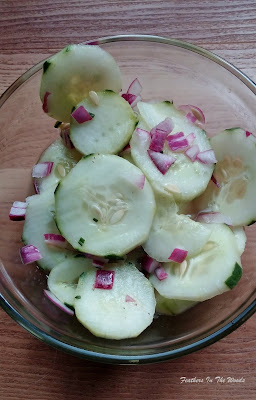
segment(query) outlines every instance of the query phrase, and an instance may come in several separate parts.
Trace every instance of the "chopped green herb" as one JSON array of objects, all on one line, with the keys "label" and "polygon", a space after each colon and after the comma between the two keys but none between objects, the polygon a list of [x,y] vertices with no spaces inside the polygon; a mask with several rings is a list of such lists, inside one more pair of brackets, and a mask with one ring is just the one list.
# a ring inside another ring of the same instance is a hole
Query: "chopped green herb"
[{"label": "chopped green herb", "polygon": [[124,260],[124,257],[115,255],[113,254],[109,255],[108,255],[103,258],[106,258],[107,259],[111,262]]},{"label": "chopped green herb", "polygon": [[242,275],[242,270],[241,266],[237,263],[236,263],[231,276],[225,281],[225,284],[230,288],[228,289],[233,289],[236,285],[240,279]]},{"label": "chopped green herb", "polygon": [[75,255],[74,258],[79,258],[83,257],[84,259],[85,255],[81,253],[79,255],[79,253]]},{"label": "chopped green herb", "polygon": [[165,100],[167,101],[163,101],[163,103],[170,105],[174,104],[173,103],[173,101]]},{"label": "chopped green herb", "polygon": [[86,159],[86,158],[91,156],[95,154],[94,153],[90,153],[92,154],[85,155],[81,158],[85,159]]},{"label": "chopped green herb", "polygon": [[85,239],[81,237],[78,242],[78,243],[81,247],[84,243],[85,241]]},{"label": "chopped green herb", "polygon": [[92,118],[96,117],[95,116],[95,114],[90,112],[89,113]]},{"label": "chopped green herb", "polygon": [[47,61],[44,62],[43,67],[43,73],[45,73],[51,64],[51,62],[47,60]]},{"label": "chopped green herb", "polygon": [[98,222],[98,219],[94,218],[93,219],[94,222]]},{"label": "chopped green herb", "polygon": [[77,295],[79,296],[75,296],[75,299],[81,299],[81,296]]},{"label": "chopped green herb", "polygon": [[56,124],[55,122],[54,128],[58,128],[62,123],[61,121],[56,121]]},{"label": "chopped green herb", "polygon": [[71,114],[75,111],[76,107],[74,105],[71,110]]}]

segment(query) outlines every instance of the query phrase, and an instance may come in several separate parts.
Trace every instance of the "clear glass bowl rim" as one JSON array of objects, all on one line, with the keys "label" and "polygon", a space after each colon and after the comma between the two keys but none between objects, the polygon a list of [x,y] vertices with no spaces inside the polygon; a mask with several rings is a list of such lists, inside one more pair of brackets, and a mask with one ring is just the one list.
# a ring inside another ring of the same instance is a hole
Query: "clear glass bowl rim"
[{"label": "clear glass bowl rim", "polygon": [[[0,294],[0,305],[7,314],[26,330],[38,339],[55,348],[76,356],[86,359],[99,362],[115,364],[143,364],[170,360],[194,352],[214,343],[232,332],[240,326],[256,312],[256,299],[244,310],[235,318],[224,326],[208,336],[189,345],[185,345],[179,348],[157,354],[153,354],[134,356],[117,355],[94,352],[69,345],[52,337],[28,321],[14,309],[10,303]],[[164,37],[148,35],[117,35],[115,36],[110,36],[84,42],[83,44],[102,45],[107,43],[123,41],[135,41],[154,42],[179,47],[198,54],[218,64],[230,72],[239,79],[256,95],[256,84],[242,72],[230,63],[213,53],[195,45],[179,40]],[[42,60],[19,77],[0,97],[0,108],[15,90],[34,74],[41,69],[45,60]]]}]

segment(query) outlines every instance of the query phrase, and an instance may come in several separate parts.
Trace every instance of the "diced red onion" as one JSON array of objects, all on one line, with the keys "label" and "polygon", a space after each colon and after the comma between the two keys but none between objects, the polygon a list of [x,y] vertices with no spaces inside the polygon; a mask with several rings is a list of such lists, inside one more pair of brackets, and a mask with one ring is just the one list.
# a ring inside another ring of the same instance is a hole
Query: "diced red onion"
[{"label": "diced red onion", "polygon": [[122,150],[119,154],[130,154],[131,152],[131,148],[130,144],[127,144]]},{"label": "diced red onion", "polygon": [[162,121],[157,125],[153,128],[152,128],[150,132],[151,136],[158,130],[166,132],[167,135],[171,133],[174,127],[174,126],[173,122],[171,118],[167,117],[166,119]]},{"label": "diced red onion", "polygon": [[161,281],[169,277],[168,276],[168,275],[165,270],[162,266],[160,266],[156,268],[154,272],[158,279]]},{"label": "diced red onion", "polygon": [[9,215],[9,219],[13,221],[18,221],[23,220],[25,219],[26,209],[26,208],[11,207]]},{"label": "diced red onion", "polygon": [[123,93],[122,96],[130,105],[137,99],[137,96],[133,94],[129,93]]},{"label": "diced red onion", "polygon": [[196,159],[202,163],[204,164],[208,164],[217,163],[217,160],[215,154],[213,150],[208,150],[198,153]]},{"label": "diced red onion", "polygon": [[150,132],[140,128],[136,128],[136,133],[141,139],[146,140],[151,137]]},{"label": "diced red onion", "polygon": [[100,260],[93,259],[92,261],[92,265],[95,267],[100,268],[104,267],[105,263],[104,261],[100,261]]},{"label": "diced red onion", "polygon": [[145,255],[142,261],[142,268],[149,273],[153,273],[158,266],[159,268],[159,262],[147,255]]},{"label": "diced red onion", "polygon": [[125,302],[135,302],[135,299],[128,295],[126,295],[125,300]]},{"label": "diced red onion", "polygon": [[50,92],[46,92],[43,99],[43,103],[42,107],[44,112],[47,113],[48,113],[49,109],[48,108],[48,98],[51,94]]},{"label": "diced red onion", "polygon": [[192,144],[196,138],[196,135],[194,133],[190,133],[190,134],[186,136],[186,138],[188,142],[189,145],[193,145]]},{"label": "diced red onion", "polygon": [[142,90],[142,86],[139,81],[137,77],[136,79],[134,79],[128,88],[127,92],[128,94],[132,94],[138,96],[140,95]]},{"label": "diced red onion", "polygon": [[174,262],[178,263],[182,263],[186,258],[188,251],[187,251],[183,249],[175,248],[168,259]]},{"label": "diced red onion", "polygon": [[188,146],[189,145],[187,139],[185,138],[183,139],[174,141],[170,141],[169,140],[168,145],[172,151],[181,151],[185,150]]},{"label": "diced red onion", "polygon": [[136,181],[136,186],[140,189],[142,190],[144,188],[145,180],[145,175],[140,175],[140,176]]},{"label": "diced red onion", "polygon": [[197,156],[198,155],[200,151],[198,145],[194,145],[190,147],[185,151],[185,155],[193,162],[196,160]]},{"label": "diced red onion", "polygon": [[74,111],[73,112],[71,115],[79,124],[81,124],[88,121],[92,120],[93,118],[87,110],[81,105]]},{"label": "diced red onion", "polygon": [[74,147],[74,146],[70,138],[70,129],[68,128],[63,128],[65,129],[61,129],[60,134],[61,137],[63,141],[65,146],[70,149],[73,149]]},{"label": "diced red onion", "polygon": [[184,133],[182,132],[177,132],[177,133],[167,136],[167,139],[166,139],[168,143],[168,144],[173,141],[180,140],[180,139],[185,137]]},{"label": "diced red onion", "polygon": [[155,129],[152,135],[152,139],[150,144],[149,149],[154,151],[159,152],[163,151],[164,143],[168,134],[166,131]]},{"label": "diced red onion", "polygon": [[38,248],[32,245],[28,245],[23,247],[20,249],[20,254],[21,260],[23,264],[29,264],[41,259],[42,259],[42,256],[39,251]]},{"label": "diced red onion", "polygon": [[62,248],[65,248],[67,244],[66,240],[62,235],[58,234],[57,234],[47,233],[49,234],[44,234],[45,242],[46,244],[51,245]]},{"label": "diced red onion", "polygon": [[252,133],[248,131],[245,132],[247,138],[248,137],[251,135],[252,135]]},{"label": "diced red onion", "polygon": [[205,118],[204,114],[201,109],[195,106],[191,105],[182,105],[178,107],[179,110],[184,112],[185,114],[186,112],[186,118],[190,120],[190,121],[194,123],[197,122],[197,125],[201,126],[205,124]]},{"label": "diced red onion", "polygon": [[51,173],[54,163],[52,162],[44,162],[42,163],[37,164],[33,167],[32,176],[32,177],[37,178],[42,178],[46,177]]},{"label": "diced red onion", "polygon": [[196,217],[195,220],[196,222],[211,223],[222,223],[232,226],[232,221],[230,217],[228,216],[226,216],[218,212],[199,212]]},{"label": "diced red onion", "polygon": [[113,287],[115,271],[103,270],[97,270],[96,273],[96,278],[94,288],[101,289],[109,290]]},{"label": "diced red onion", "polygon": [[63,311],[69,315],[72,316],[74,315],[74,311],[72,310],[63,303],[58,299],[57,298],[53,293],[48,290],[45,289],[44,291],[44,295],[56,306]]},{"label": "diced red onion", "polygon": [[17,208],[21,208],[19,209],[23,208],[26,209],[28,205],[26,202],[15,201],[12,206],[12,207]]},{"label": "diced red onion", "polygon": [[219,188],[220,188],[220,184],[219,184],[213,174],[211,177],[211,181]]},{"label": "diced red onion", "polygon": [[140,100],[141,102],[141,96],[137,96],[135,100],[130,104],[133,109],[137,104]]},{"label": "diced red onion", "polygon": [[148,150],[149,157],[150,157],[156,167],[163,175],[167,172],[170,167],[176,160],[174,157],[160,153],[150,150]]}]

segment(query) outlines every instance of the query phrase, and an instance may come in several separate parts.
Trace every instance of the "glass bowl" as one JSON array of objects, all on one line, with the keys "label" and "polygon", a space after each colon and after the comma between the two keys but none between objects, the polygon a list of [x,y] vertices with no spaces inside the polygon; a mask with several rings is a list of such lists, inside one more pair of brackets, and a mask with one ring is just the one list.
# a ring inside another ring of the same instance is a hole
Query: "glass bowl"
[{"label": "glass bowl", "polygon": [[[71,354],[87,359],[109,363],[150,363],[176,358],[211,344],[228,334],[238,327],[252,315],[256,308],[255,293],[256,270],[255,266],[256,252],[256,224],[246,228],[247,240],[246,249],[242,257],[244,272],[241,280],[235,289],[198,305],[185,313],[175,317],[160,316],[153,321],[152,325],[137,338],[119,341],[101,339],[94,336],[79,324],[76,319],[68,316],[47,301],[42,292],[47,283],[46,275],[33,264],[25,266],[21,264],[19,253],[23,223],[10,221],[8,217],[10,207],[13,201],[18,200],[22,201],[29,195],[34,193],[31,176],[31,170],[43,150],[58,137],[58,132],[53,126],[55,121],[43,113],[39,95],[42,61],[24,74],[3,94],[0,100],[0,149],[1,153],[0,168],[0,205],[2,225],[0,247],[1,262],[0,299],[2,307],[11,317],[32,334],[46,343]],[[177,104],[194,104],[203,109],[206,117],[206,131],[211,135],[225,128],[240,126],[250,131],[256,131],[256,85],[240,71],[226,61],[211,53],[193,45],[179,41],[165,38],[141,35],[126,35],[98,39],[92,44],[98,44],[113,55],[121,68],[124,90],[136,76],[141,81],[143,88],[143,100],[168,99]]]}]

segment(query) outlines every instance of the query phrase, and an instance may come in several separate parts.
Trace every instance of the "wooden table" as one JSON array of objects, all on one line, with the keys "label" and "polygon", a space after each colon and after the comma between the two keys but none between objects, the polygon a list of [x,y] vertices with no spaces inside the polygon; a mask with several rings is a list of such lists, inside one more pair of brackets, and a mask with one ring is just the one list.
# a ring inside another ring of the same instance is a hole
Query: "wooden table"
[{"label": "wooden table", "polygon": [[[0,0],[0,94],[4,91],[17,77],[37,62],[63,47],[68,43],[74,43],[109,35],[140,33],[166,36],[188,41],[212,51],[225,58],[246,73],[252,80],[256,81],[256,0],[201,1],[187,0],[172,1],[150,0],[119,1],[115,0],[78,0],[8,1]],[[256,385],[255,374],[256,320],[254,316],[235,332],[210,347],[181,359],[157,365],[131,367],[107,366],[84,361],[59,352],[38,341],[9,318],[4,312],[0,311],[0,400],[101,399],[152,399],[156,400],[193,399],[213,400],[222,399],[256,399]],[[181,377],[204,379],[204,383],[181,383]],[[228,383],[226,377],[245,378],[243,383]],[[226,380],[217,382],[218,375]],[[207,382],[207,377],[213,378],[213,382]]]}]

